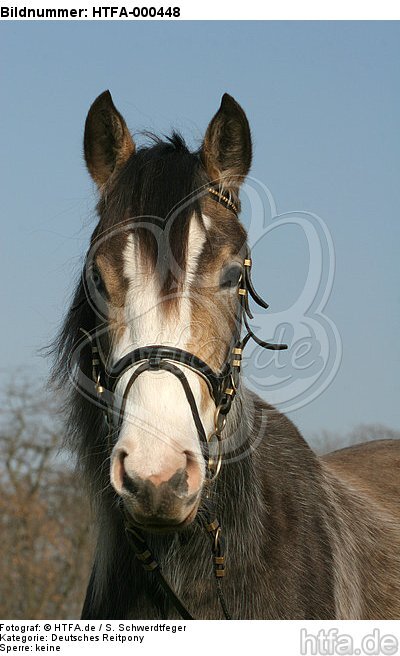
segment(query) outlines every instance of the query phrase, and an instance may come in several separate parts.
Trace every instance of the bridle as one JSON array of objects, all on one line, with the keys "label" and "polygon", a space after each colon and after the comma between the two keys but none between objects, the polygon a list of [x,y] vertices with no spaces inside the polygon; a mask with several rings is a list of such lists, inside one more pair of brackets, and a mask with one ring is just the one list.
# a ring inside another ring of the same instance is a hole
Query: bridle
[{"label": "bridle", "polygon": [[[211,485],[219,475],[223,459],[223,433],[239,384],[243,350],[250,338],[263,348],[275,350],[286,349],[288,345],[271,343],[260,340],[249,327],[248,318],[253,318],[249,305],[249,296],[259,305],[265,309],[269,306],[255,291],[251,278],[252,262],[248,251],[243,261],[243,270],[238,283],[238,295],[239,301],[235,333],[228,356],[221,370],[217,372],[199,357],[182,349],[157,344],[137,348],[125,355],[109,369],[103,361],[98,335],[91,335],[81,328],[90,343],[92,355],[92,377],[96,394],[103,404],[105,417],[109,432],[109,447],[112,448],[111,436],[119,433],[126,411],[126,405],[130,390],[142,373],[164,370],[174,375],[180,381],[190,408],[205,458],[206,470],[205,528],[210,535],[217,592],[225,618],[231,620],[221,588],[221,580],[225,574],[224,543],[220,525],[216,517],[209,491]],[[159,565],[141,533],[133,523],[121,500],[120,504],[127,538],[143,568],[154,575],[172,604],[184,619],[194,619],[187,610],[164,578]],[[184,371],[188,369],[199,375],[206,384],[215,406],[213,431],[207,435],[203,425],[195,398]],[[113,400],[116,388],[122,377],[135,366],[126,384],[115,427]],[[206,191],[210,198],[223,205],[238,216],[238,208],[228,196],[213,187],[208,187]],[[246,330],[245,337],[241,336],[243,324]]]}]

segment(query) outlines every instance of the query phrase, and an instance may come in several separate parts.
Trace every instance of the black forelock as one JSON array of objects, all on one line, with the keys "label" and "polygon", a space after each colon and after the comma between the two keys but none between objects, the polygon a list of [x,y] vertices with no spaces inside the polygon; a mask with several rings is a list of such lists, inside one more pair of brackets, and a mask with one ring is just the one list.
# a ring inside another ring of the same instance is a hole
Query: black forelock
[{"label": "black forelock", "polygon": [[[189,150],[182,136],[176,132],[162,139],[148,132],[145,135],[150,143],[137,149],[120,171],[106,197],[99,202],[100,222],[103,228],[108,228],[127,218],[126,213],[130,213],[129,219],[144,216],[153,216],[165,221],[169,218],[174,209],[195,192],[197,188],[206,182],[205,174],[201,164],[199,154]],[[190,210],[196,209],[194,203]]]},{"label": "black forelock", "polygon": [[150,144],[138,148],[125,164],[99,203],[98,208],[100,219],[93,237],[108,231],[126,221],[130,223],[143,222],[156,223],[163,228],[157,243],[150,231],[141,228],[135,230],[135,235],[139,242],[139,249],[157,266],[157,270],[162,280],[162,287],[164,291],[172,285],[179,284],[179,271],[184,271],[186,267],[186,255],[190,217],[195,213],[201,217],[200,203],[196,191],[208,182],[198,152],[191,152],[180,134],[174,131],[171,136],[162,139],[150,133],[144,133]]}]

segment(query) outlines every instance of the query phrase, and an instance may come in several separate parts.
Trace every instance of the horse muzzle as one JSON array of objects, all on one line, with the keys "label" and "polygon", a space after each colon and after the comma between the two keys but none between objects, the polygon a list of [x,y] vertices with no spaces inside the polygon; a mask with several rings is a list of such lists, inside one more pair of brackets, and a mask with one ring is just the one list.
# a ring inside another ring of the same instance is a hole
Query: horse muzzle
[{"label": "horse muzzle", "polygon": [[202,489],[203,475],[198,461],[185,453],[179,459],[179,467],[172,471],[165,470],[161,473],[149,475],[145,477],[140,476],[130,465],[130,458],[124,450],[118,449],[113,453],[111,465],[111,483],[123,502],[126,509],[135,525],[147,531],[156,532],[176,531],[190,524],[196,516]]}]

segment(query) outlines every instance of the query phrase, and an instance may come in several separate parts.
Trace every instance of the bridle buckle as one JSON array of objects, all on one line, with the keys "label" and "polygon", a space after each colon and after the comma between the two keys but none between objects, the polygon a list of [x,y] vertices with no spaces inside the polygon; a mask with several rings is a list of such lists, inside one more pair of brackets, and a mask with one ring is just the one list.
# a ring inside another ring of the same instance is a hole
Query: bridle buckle
[{"label": "bridle buckle", "polygon": [[148,360],[148,369],[152,371],[159,371],[160,369],[160,365],[162,358],[158,355],[150,355],[149,359]]}]

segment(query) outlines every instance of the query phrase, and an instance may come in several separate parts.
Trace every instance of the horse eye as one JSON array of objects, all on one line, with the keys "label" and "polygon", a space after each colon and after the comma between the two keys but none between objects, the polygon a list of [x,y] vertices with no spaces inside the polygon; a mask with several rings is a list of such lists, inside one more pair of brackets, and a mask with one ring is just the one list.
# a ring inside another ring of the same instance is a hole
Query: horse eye
[{"label": "horse eye", "polygon": [[98,290],[102,289],[103,287],[103,282],[99,271],[96,265],[93,265],[91,272],[91,278],[93,283]]},{"label": "horse eye", "polygon": [[224,268],[221,273],[220,280],[220,289],[229,289],[236,288],[239,283],[242,273],[242,268],[239,263],[235,263]]}]

